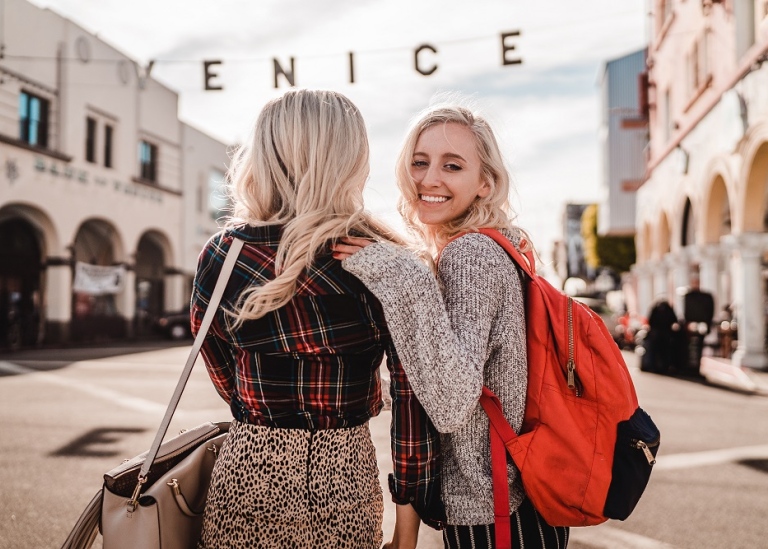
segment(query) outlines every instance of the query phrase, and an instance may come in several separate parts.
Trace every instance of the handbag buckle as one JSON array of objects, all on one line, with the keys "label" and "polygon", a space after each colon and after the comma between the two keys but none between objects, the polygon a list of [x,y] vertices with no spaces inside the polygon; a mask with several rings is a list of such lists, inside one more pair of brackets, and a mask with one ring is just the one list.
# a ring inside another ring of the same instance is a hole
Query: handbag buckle
[{"label": "handbag buckle", "polygon": [[131,497],[126,504],[129,508],[129,513],[132,513],[137,508],[142,485],[146,482],[147,478],[139,475],[137,484],[135,488]]}]

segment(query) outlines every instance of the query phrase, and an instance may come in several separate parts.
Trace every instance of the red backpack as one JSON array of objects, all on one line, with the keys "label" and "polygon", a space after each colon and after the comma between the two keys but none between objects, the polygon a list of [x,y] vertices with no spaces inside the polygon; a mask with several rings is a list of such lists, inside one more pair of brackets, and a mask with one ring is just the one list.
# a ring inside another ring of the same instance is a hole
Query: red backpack
[{"label": "red backpack", "polygon": [[609,519],[626,519],[633,510],[647,484],[659,445],[659,432],[649,416],[639,407],[635,389],[623,357],[600,317],[589,308],[561,292],[536,273],[533,253],[521,254],[509,240],[495,229],[480,229],[480,233],[495,239],[526,274],[525,296],[528,379],[525,414],[521,432],[516,434],[504,418],[498,398],[485,386],[480,401],[491,421],[491,446],[497,549],[511,547],[509,499],[505,449],[519,469],[525,493],[541,516],[552,526],[585,526],[599,524]]}]

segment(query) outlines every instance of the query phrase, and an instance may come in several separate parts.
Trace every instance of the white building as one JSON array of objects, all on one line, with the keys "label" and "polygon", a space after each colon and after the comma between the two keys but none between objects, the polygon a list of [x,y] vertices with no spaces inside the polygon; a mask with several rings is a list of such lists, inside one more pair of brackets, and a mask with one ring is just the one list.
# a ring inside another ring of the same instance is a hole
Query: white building
[{"label": "white building", "polygon": [[[183,308],[188,301],[198,251],[217,226],[209,211],[209,192],[220,184],[228,161],[227,146],[182,123],[177,116],[178,94],[152,79],[136,62],[66,18],[22,0],[3,1],[3,56],[0,60],[0,347],[20,343],[59,342],[132,336],[151,315]],[[85,291],[74,291],[75,265],[84,264],[82,272],[94,275],[89,284],[106,284],[101,296],[80,276]]]},{"label": "white building", "polygon": [[715,297],[716,312],[731,304],[738,323],[738,347],[732,358],[735,365],[766,369],[766,288],[768,256],[768,66],[768,5],[764,0],[653,0],[649,49],[650,135],[647,182],[639,189],[636,224],[638,261],[633,269],[641,305],[646,312],[653,302],[662,298],[674,303],[679,315],[683,311],[677,288],[689,286],[694,278]]},{"label": "white building", "polygon": [[646,92],[646,48],[606,62],[601,80],[601,113],[600,142],[602,157],[601,199],[598,212],[598,234],[602,236],[629,236],[635,234],[636,192],[643,182],[645,174],[645,151],[648,140],[648,127]]}]

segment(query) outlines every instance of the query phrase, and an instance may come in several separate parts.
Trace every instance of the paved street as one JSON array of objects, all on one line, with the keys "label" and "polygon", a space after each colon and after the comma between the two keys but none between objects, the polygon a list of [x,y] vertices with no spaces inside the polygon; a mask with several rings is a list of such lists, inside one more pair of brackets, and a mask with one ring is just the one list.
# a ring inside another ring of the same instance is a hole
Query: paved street
[{"label": "paved street", "polygon": [[[58,548],[86,503],[100,486],[102,473],[149,446],[188,350],[186,346],[165,348],[156,344],[145,347],[129,346],[103,349],[30,351],[0,357],[0,481],[3,496],[0,502],[0,549]],[[693,381],[653,375],[633,370],[641,402],[662,430],[662,451],[648,490],[630,520],[572,531],[571,548],[642,549],[723,547],[731,549],[765,547],[768,528],[764,517],[768,502],[768,397],[743,394]],[[172,433],[208,420],[227,419],[229,411],[213,390],[201,364],[197,365],[170,429]],[[384,412],[372,422],[383,486],[389,468],[388,412]],[[439,534],[423,527],[419,548],[442,548]],[[393,510],[386,497],[385,537],[391,533]]]}]

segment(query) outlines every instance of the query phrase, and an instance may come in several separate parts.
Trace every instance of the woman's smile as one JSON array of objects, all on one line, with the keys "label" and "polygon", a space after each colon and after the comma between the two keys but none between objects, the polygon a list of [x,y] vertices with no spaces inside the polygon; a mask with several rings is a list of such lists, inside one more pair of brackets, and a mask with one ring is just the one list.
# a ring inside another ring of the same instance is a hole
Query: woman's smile
[{"label": "woman's smile", "polygon": [[446,196],[441,196],[421,194],[420,193],[419,197],[421,201],[430,204],[441,204],[446,202],[450,200],[450,197]]}]

